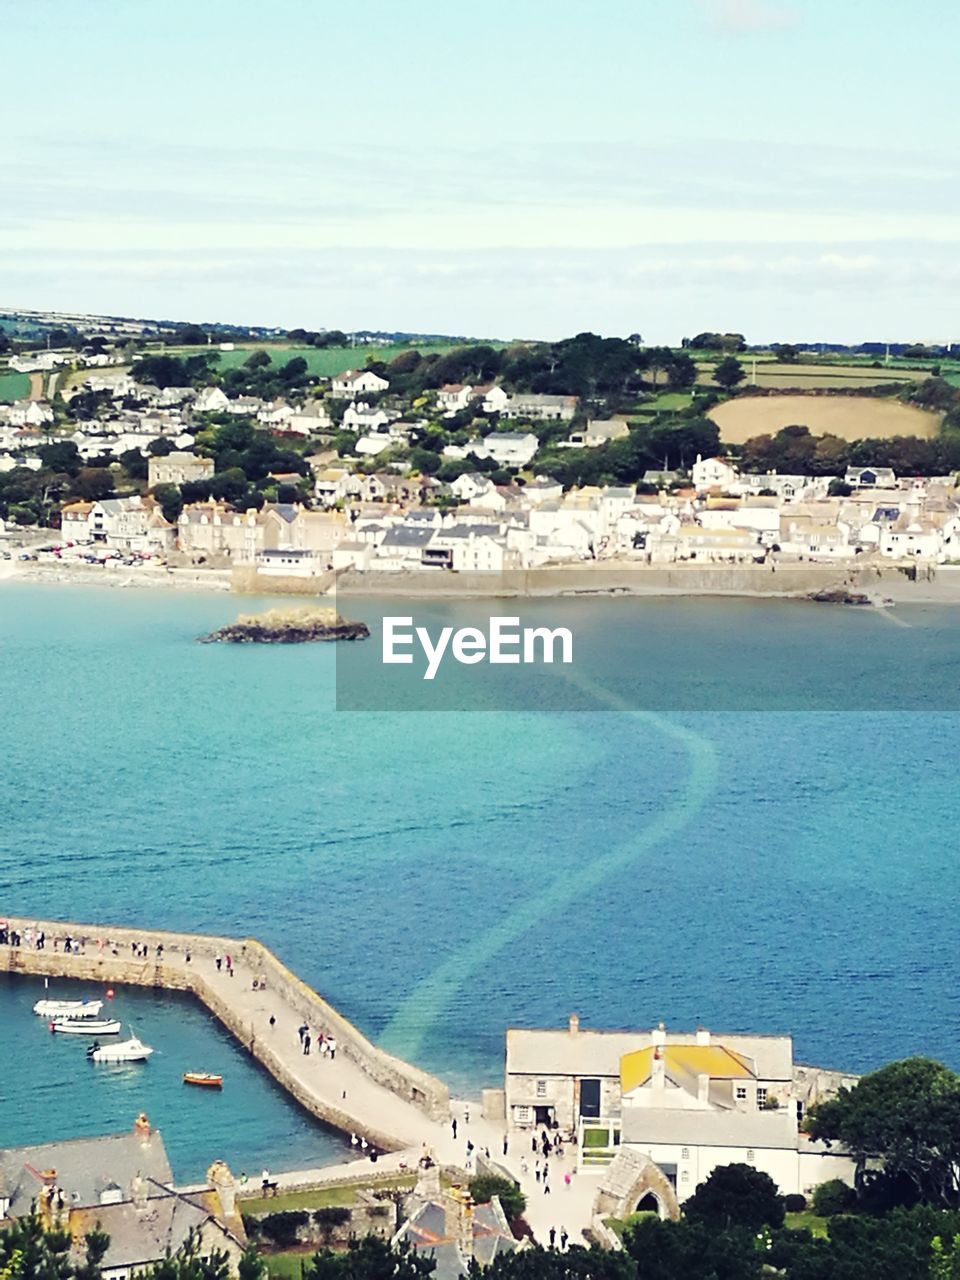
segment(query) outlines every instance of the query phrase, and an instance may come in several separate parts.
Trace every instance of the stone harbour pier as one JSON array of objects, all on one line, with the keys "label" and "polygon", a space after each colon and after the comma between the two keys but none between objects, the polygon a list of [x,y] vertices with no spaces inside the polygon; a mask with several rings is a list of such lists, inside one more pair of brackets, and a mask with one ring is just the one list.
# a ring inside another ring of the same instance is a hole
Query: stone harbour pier
[{"label": "stone harbour pier", "polygon": [[[69,922],[46,921],[8,916],[7,928],[21,936],[20,946],[0,945],[0,972],[97,984],[101,993],[110,986],[131,985],[189,993],[197,998],[302,1107],[319,1119],[344,1132],[357,1135],[382,1151],[401,1151],[436,1141],[450,1121],[451,1107],[449,1089],[441,1080],[379,1048],[327,1001],[294,974],[258,940]],[[296,1029],[305,1022],[312,1033],[336,1038],[336,1058],[321,1067],[316,1056],[303,1056]],[[38,949],[35,937],[43,932],[45,945]],[[50,989],[51,998],[69,993]],[[224,962],[231,957],[232,976]]]}]

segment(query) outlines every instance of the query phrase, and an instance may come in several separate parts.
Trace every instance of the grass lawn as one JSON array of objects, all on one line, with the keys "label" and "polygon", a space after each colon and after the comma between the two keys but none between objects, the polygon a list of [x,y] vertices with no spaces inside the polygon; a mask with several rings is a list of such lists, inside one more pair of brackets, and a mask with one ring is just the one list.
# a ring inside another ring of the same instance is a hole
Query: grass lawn
[{"label": "grass lawn", "polygon": [[583,1144],[585,1148],[598,1148],[605,1149],[610,1145],[612,1140],[608,1129],[604,1128],[589,1128],[585,1127],[583,1134]]},{"label": "grass lawn", "polygon": [[664,392],[657,396],[652,407],[658,410],[670,410],[688,408],[691,402],[691,396],[689,392]]},{"label": "grass lawn", "polygon": [[269,1213],[300,1209],[313,1209],[330,1206],[351,1206],[355,1204],[357,1190],[366,1186],[376,1190],[398,1188],[412,1188],[415,1183],[414,1175],[399,1175],[382,1181],[349,1183],[320,1188],[289,1192],[275,1196],[264,1197],[257,1194],[249,1196],[238,1195],[238,1205],[242,1213],[261,1216]]},{"label": "grass lawn", "polygon": [[311,1248],[282,1251],[277,1253],[262,1255],[267,1266],[268,1276],[277,1280],[300,1280],[303,1267],[312,1257],[316,1250]]},{"label": "grass lawn", "polygon": [[827,1237],[827,1225],[828,1219],[819,1216],[808,1210],[803,1212],[793,1213],[786,1213],[785,1224],[789,1229],[809,1229],[814,1236]]},{"label": "grass lawn", "polygon": [[0,402],[10,402],[28,397],[30,389],[30,382],[29,375],[18,372],[0,373]]}]

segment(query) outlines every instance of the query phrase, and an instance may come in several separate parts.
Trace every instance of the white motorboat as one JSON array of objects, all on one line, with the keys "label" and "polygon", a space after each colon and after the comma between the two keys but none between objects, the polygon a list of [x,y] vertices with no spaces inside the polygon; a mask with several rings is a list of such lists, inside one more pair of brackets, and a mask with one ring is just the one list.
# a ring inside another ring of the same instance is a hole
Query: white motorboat
[{"label": "white motorboat", "polygon": [[145,1061],[154,1051],[152,1047],[144,1044],[138,1037],[134,1036],[127,1040],[102,1047],[96,1042],[87,1049],[87,1055],[92,1061],[100,1063],[115,1063]]},{"label": "white motorboat", "polygon": [[98,1036],[116,1035],[120,1032],[122,1023],[118,1020],[98,1019],[73,1020],[69,1019],[51,1020],[50,1027],[51,1032],[77,1035]]},{"label": "white motorboat", "polygon": [[33,1012],[38,1015],[50,1019],[67,1019],[72,1020],[98,1018],[103,1007],[103,1001],[91,1000],[70,1001],[54,1000],[40,1000],[33,1007]]}]

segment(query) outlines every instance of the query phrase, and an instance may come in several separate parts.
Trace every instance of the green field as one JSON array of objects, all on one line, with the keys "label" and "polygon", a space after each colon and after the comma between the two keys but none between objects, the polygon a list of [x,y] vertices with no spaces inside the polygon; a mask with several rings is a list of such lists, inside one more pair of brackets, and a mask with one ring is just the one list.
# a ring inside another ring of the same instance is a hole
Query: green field
[{"label": "green field", "polygon": [[30,387],[30,380],[27,374],[17,372],[11,373],[5,372],[0,374],[0,402],[11,402],[15,400],[25,398],[29,395]]}]

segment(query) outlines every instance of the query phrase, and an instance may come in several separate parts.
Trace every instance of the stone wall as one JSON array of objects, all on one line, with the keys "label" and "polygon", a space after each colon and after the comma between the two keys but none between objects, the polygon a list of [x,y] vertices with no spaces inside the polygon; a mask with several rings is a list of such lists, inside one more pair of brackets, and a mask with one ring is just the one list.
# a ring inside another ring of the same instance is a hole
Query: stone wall
[{"label": "stone wall", "polygon": [[[269,988],[277,992],[304,1020],[336,1035],[339,1052],[357,1064],[371,1079],[419,1107],[432,1118],[444,1122],[449,1116],[449,1089],[442,1081],[380,1049],[323,998],[305,984],[259,941],[123,927],[40,921],[9,917],[12,928],[40,928],[48,935],[45,949],[0,947],[0,971],[84,980],[109,985],[127,984],[190,992],[196,996],[308,1111],[345,1132],[356,1132],[384,1150],[398,1149],[399,1143],[390,1135],[367,1128],[355,1117],[311,1097],[291,1076],[268,1044],[214,991],[197,970],[157,962],[154,951],[160,942],[168,955],[212,956],[230,953],[266,975]],[[62,951],[62,941],[68,935],[84,942],[82,955]],[[131,943],[148,943],[151,958],[139,961],[132,956]]]},{"label": "stone wall", "polygon": [[262,573],[256,566],[234,566],[231,572],[231,591],[235,593],[265,595],[277,594],[315,597],[328,592],[336,580],[336,574],[332,570],[319,575],[305,577]]}]

